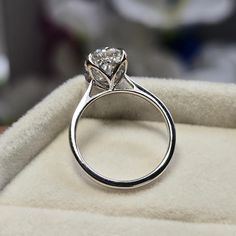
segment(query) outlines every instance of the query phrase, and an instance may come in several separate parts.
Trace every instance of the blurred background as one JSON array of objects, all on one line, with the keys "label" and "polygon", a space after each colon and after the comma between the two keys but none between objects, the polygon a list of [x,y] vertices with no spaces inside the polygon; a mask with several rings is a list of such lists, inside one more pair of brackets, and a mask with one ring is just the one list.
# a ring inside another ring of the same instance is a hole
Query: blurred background
[{"label": "blurred background", "polygon": [[235,1],[231,0],[86,0],[23,0],[19,1],[7,0],[0,0],[0,125],[7,125],[13,122],[56,87],[67,79],[83,72],[83,62],[88,53],[99,47],[110,46],[123,48],[127,51],[129,59],[129,75],[168,78],[178,78],[188,80],[198,80],[231,83],[236,83],[236,33],[235,29],[236,15]]}]

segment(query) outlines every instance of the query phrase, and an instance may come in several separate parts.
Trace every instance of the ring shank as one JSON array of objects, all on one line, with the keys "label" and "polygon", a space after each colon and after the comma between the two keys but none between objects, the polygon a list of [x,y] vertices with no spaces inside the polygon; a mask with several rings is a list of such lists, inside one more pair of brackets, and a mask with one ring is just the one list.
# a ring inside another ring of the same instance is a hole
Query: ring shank
[{"label": "ring shank", "polygon": [[[80,165],[84,170],[87,174],[99,183],[106,186],[116,188],[133,188],[141,186],[146,184],[157,178],[165,169],[169,163],[172,157],[174,152],[176,139],[176,135],[174,123],[173,119],[170,113],[167,108],[161,100],[145,89],[131,80],[132,84],[134,85],[134,89],[127,89],[121,90],[117,89],[113,90],[107,90],[95,95],[91,97],[89,95],[92,87],[92,83],[91,81],[89,87],[76,109],[72,118],[69,133],[69,137],[71,148],[76,159]],[[93,103],[97,100],[105,96],[111,95],[114,94],[128,94],[140,97],[147,101],[157,109],[162,115],[165,121],[167,128],[169,136],[168,143],[168,147],[164,157],[158,166],[152,171],[146,175],[136,179],[130,180],[117,180],[111,179],[102,175],[98,173],[93,169],[89,166],[82,156],[76,141],[77,139],[76,135],[77,125],[85,110]]]}]

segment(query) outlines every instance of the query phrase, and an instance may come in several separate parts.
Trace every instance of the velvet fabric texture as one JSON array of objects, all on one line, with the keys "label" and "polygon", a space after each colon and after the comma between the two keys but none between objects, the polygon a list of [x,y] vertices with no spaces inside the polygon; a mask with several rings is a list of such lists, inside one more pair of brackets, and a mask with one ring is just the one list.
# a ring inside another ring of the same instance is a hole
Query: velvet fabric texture
[{"label": "velvet fabric texture", "polygon": [[[18,121],[0,137],[0,235],[130,235],[158,234],[165,235],[236,235],[236,171],[236,85],[231,85],[189,81],[141,78],[135,78],[137,82],[144,86],[162,99],[170,110],[176,123],[177,137],[176,150],[170,165],[161,177],[152,183],[142,188],[130,190],[116,190],[100,186],[92,181],[85,175],[76,162],[70,149],[68,141],[68,126],[74,110],[87,86],[83,76],[78,76],[59,87]],[[78,128],[79,142],[86,161],[98,171],[110,177],[128,179],[140,176],[152,170],[165,153],[166,141],[165,126],[151,108],[141,101],[125,97],[118,99],[114,96],[94,105],[80,122]]]}]

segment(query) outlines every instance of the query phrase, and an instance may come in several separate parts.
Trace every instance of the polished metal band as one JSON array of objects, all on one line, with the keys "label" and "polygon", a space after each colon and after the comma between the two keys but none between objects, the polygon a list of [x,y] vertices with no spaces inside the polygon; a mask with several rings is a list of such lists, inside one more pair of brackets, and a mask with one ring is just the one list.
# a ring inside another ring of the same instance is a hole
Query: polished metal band
[{"label": "polished metal band", "polygon": [[[139,85],[126,75],[121,79],[126,81],[132,86],[129,88],[121,89],[114,87],[112,87],[94,95],[90,95],[94,85],[95,87],[97,83],[93,80],[90,81],[88,88],[77,107],[72,118],[71,124],[69,130],[69,137],[71,148],[75,157],[79,164],[87,174],[99,183],[103,185],[115,188],[120,188],[127,189],[142,186],[150,182],[158,177],[165,169],[169,163],[173,155],[175,147],[176,139],[176,135],[175,126],[171,115],[167,108],[161,100],[150,92]],[[124,93],[140,97],[146,100],[158,110],[162,115],[166,124],[168,132],[169,137],[168,142],[168,147],[164,157],[160,163],[155,169],[146,175],[136,179],[130,180],[115,180],[104,176],[97,172],[92,168],[88,164],[84,159],[77,144],[77,124],[84,112],[92,103],[101,98],[108,95],[115,94],[124,94]]]}]

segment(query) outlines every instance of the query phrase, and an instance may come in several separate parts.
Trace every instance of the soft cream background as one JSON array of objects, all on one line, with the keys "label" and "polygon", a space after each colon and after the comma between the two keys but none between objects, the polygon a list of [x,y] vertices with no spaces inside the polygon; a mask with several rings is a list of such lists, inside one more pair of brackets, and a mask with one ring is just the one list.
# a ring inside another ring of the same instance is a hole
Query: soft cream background
[{"label": "soft cream background", "polygon": [[[236,209],[236,167],[236,85],[230,85],[155,79],[137,80],[161,98],[170,109],[177,124],[177,145],[173,160],[165,173],[155,182],[143,188],[129,191],[108,189],[97,185],[88,179],[82,172],[75,161],[69,148],[67,127],[74,109],[85,89],[85,85],[80,76],[64,84],[29,112],[0,138],[0,171],[1,175],[0,184],[1,189],[0,200],[0,235],[133,235],[155,234],[166,235],[236,235]],[[93,118],[86,118],[79,124],[83,135],[81,139],[83,149],[91,164],[98,168],[100,172],[118,177],[122,176],[128,178],[143,173],[152,168],[161,154],[159,148],[164,142],[162,132],[164,128],[163,123],[150,121],[147,116],[144,121],[126,120],[105,120],[100,118],[111,118],[109,113],[100,113],[90,114]],[[117,155],[117,147],[113,146],[118,142],[120,149],[124,150],[121,155]],[[127,160],[127,166],[121,165]],[[120,111],[127,109],[125,105]],[[110,105],[105,102],[104,106]]]}]

